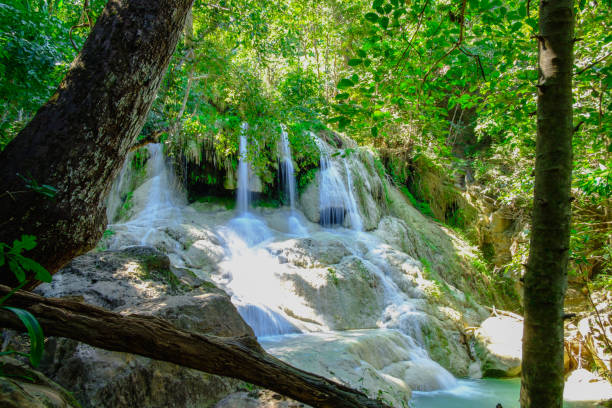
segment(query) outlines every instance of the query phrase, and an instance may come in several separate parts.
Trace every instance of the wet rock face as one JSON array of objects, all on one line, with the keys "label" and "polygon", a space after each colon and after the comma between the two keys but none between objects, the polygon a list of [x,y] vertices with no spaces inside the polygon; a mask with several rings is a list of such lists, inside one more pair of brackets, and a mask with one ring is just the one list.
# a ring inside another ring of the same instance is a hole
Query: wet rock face
[{"label": "wet rock face", "polygon": [[[253,335],[252,331],[241,318],[225,293],[207,282],[195,278],[179,279],[172,271],[168,257],[150,247],[131,247],[121,250],[86,254],[74,260],[54,277],[53,283],[41,286],[38,291],[45,296],[58,297],[72,297],[116,312],[158,316],[170,321],[182,329],[221,336]],[[236,389],[237,381],[130,354],[106,351],[68,339],[48,338],[40,370],[71,391],[83,407],[182,407],[209,406]]]}]

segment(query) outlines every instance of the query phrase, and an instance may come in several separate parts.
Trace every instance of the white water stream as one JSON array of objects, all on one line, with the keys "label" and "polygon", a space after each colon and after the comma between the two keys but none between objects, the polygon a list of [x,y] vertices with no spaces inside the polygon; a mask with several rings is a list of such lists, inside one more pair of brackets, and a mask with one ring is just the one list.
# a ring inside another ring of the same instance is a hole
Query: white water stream
[{"label": "white water stream", "polygon": [[297,236],[306,236],[308,233],[306,229],[302,224],[296,211],[297,193],[295,174],[288,134],[284,125],[281,125],[281,139],[280,143],[281,149],[281,167],[280,167],[284,190],[289,198],[290,209],[290,213],[287,221],[288,225],[288,232]]},{"label": "white water stream", "polygon": [[[328,227],[339,225],[349,226],[352,230],[363,231],[363,223],[354,196],[352,186],[352,177],[345,159],[341,161],[345,164],[341,168],[339,161],[331,161],[331,155],[332,149],[324,142],[313,134],[311,134],[320,150],[320,171],[319,175],[320,213],[321,225]],[[346,178],[346,184],[341,174],[341,170],[344,170]]]}]

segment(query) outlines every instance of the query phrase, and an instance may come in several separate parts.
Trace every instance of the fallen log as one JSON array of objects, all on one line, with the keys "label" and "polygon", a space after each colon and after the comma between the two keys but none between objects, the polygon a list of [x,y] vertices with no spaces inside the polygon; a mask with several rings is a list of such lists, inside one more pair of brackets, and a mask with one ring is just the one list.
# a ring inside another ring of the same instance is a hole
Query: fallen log
[{"label": "fallen log", "polygon": [[[265,352],[254,337],[221,337],[199,334],[181,330],[165,320],[153,316],[135,315],[122,315],[94,306],[70,300],[43,297],[29,292],[17,291],[3,305],[26,309],[37,318],[47,336],[57,336],[69,338],[108,350],[135,354],[214,374],[236,378],[261,386],[315,407],[332,408],[383,408],[388,406],[379,401],[370,399],[365,394],[338,383],[291,366]],[[13,313],[0,309],[0,327],[24,330],[22,323]],[[0,298],[10,292],[10,288],[0,284]]]}]

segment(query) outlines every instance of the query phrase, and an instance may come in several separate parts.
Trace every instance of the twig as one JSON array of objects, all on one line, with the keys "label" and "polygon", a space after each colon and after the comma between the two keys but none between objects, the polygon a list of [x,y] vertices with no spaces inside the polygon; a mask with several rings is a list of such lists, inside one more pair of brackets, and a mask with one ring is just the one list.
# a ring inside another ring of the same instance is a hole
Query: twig
[{"label": "twig", "polygon": [[73,47],[77,52],[79,49],[73,39],[72,36],[73,31],[78,28],[88,27],[92,28],[92,23],[88,12],[89,0],[84,0],[83,9],[78,24],[71,27],[69,31],[69,39]]},{"label": "twig", "polygon": [[515,313],[508,311],[496,309],[495,307],[491,308],[493,307],[484,306],[485,308],[486,309],[490,311],[497,316],[499,314],[514,318],[518,320],[523,321],[524,319],[523,317]]},{"label": "twig", "polygon": [[593,67],[600,62],[604,60],[612,55],[612,51],[607,54],[599,58],[592,63],[588,65],[579,71],[574,74],[575,75],[579,75],[583,73],[589,69]]},{"label": "twig", "polygon": [[484,70],[481,61],[480,56],[476,54],[474,54],[460,47],[459,46],[459,50],[466,55],[475,59],[477,63],[477,70],[479,70],[482,76],[483,80],[487,81],[486,80],[486,78]]},{"label": "twig", "polygon": [[[393,68],[393,70],[397,69],[397,68],[403,60],[406,54],[412,46],[412,43],[416,35],[420,29],[424,15],[424,13],[428,5],[430,0],[427,0],[424,5],[420,13],[419,13],[417,26],[410,39],[407,46],[404,50],[397,63]],[[403,66],[402,69],[403,71]]]},{"label": "twig", "polygon": [[582,275],[584,285],[587,291],[587,297],[596,315],[596,318],[602,332],[602,337],[604,342],[605,342],[608,349],[612,351],[612,347],[609,340],[604,326],[601,317],[597,308],[593,301],[591,293],[589,286],[589,281],[588,274],[584,274],[582,270],[582,265],[578,265]]},{"label": "twig", "polygon": [[466,4],[467,0],[462,0],[461,11],[459,20],[460,24],[460,33],[459,38],[455,44],[441,57],[432,65],[422,80],[422,84],[424,84],[430,74],[439,62],[440,62],[449,55],[456,49],[460,46],[463,40],[464,33],[465,17],[465,12]]}]

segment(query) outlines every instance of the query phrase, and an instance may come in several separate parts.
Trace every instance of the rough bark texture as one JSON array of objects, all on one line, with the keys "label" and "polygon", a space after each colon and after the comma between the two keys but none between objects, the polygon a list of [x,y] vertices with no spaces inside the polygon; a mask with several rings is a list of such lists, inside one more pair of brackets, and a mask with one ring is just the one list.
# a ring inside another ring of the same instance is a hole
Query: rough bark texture
[{"label": "rough bark texture", "polygon": [[[31,293],[19,291],[7,301],[8,305],[28,310],[37,318],[46,335],[66,337],[109,350],[132,353],[215,374],[233,377],[270,389],[315,407],[335,408],[386,407],[383,403],[370,399],[364,394],[314,374],[297,369],[266,353],[253,337],[220,337],[209,335],[202,335],[181,330],[162,319],[150,316],[132,315],[125,316],[86,304],[61,299],[45,298]],[[23,330],[22,324],[13,313],[0,309],[0,326]],[[0,297],[9,292],[9,287],[0,285]]]},{"label": "rough bark texture", "polygon": [[[36,235],[39,245],[27,254],[53,273],[74,257],[94,247],[106,227],[105,200],[112,182],[143,125],[183,28],[186,16],[194,0],[109,0],[78,57],[74,60],[68,73],[56,92],[26,127],[0,154],[0,215],[0,241],[9,243],[23,234]],[[22,177],[55,187],[59,191],[53,200],[28,189]],[[0,273],[0,282],[14,285],[11,272]]]},{"label": "rough bark texture", "polygon": [[523,343],[521,408],[561,408],[564,382],[563,371],[563,303],[566,286],[570,228],[570,192],[572,161],[572,78],[574,27],[573,0],[542,0],[540,4],[539,69],[535,185],[530,254],[524,279],[524,304],[525,314]]}]

